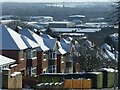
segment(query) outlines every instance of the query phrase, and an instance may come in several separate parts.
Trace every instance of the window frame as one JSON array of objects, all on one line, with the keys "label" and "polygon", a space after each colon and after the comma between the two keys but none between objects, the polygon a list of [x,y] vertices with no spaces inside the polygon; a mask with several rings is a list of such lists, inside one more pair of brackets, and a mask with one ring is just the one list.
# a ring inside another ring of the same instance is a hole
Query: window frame
[{"label": "window frame", "polygon": [[20,60],[24,60],[24,52],[25,51],[21,50],[19,56],[20,54]]}]

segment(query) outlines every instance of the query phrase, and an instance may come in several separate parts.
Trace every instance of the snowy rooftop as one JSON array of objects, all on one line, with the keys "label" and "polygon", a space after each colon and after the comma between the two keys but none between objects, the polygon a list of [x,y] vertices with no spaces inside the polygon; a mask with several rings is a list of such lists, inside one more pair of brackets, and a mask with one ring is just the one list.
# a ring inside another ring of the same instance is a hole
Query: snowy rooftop
[{"label": "snowy rooftop", "polygon": [[0,55],[0,66],[6,65],[8,64],[12,64],[17,60],[11,59],[2,55]]},{"label": "snowy rooftop", "polygon": [[55,50],[56,44],[57,39],[43,39],[45,45],[51,50]]},{"label": "snowy rooftop", "polygon": [[29,48],[27,46],[22,39],[20,34],[19,34],[13,30],[8,27],[4,25],[0,25],[0,27],[2,27],[0,30],[1,30],[0,34],[2,35],[2,39],[1,37],[0,42],[3,44],[0,44],[0,49],[3,50],[23,50]]},{"label": "snowy rooftop", "polygon": [[111,72],[115,72],[115,70],[111,68],[101,68],[100,71],[104,71]]},{"label": "snowy rooftop", "polygon": [[20,30],[20,34],[24,35],[29,38],[35,42],[40,46],[39,50],[42,51],[46,51],[50,49],[45,45],[42,37],[33,32],[26,28],[27,29],[24,29]]},{"label": "snowy rooftop", "polygon": [[46,39],[55,39],[53,37],[47,34],[43,34],[40,36]]},{"label": "snowy rooftop", "polygon": [[27,37],[23,35],[21,35],[21,37],[25,43],[28,47],[29,48],[36,48],[40,46],[38,44]]},{"label": "snowy rooftop", "polygon": [[71,17],[73,18],[76,17],[83,18],[86,16],[82,15],[72,15],[68,17],[72,18]]},{"label": "snowy rooftop", "polygon": [[84,29],[78,28],[52,28],[51,27],[52,31],[57,32],[74,32],[72,31],[77,32],[83,33],[86,32],[92,32],[101,31],[101,28],[88,28]]},{"label": "snowy rooftop", "polygon": [[52,22],[47,22],[50,24],[68,24],[73,22],[61,21],[54,21]]}]

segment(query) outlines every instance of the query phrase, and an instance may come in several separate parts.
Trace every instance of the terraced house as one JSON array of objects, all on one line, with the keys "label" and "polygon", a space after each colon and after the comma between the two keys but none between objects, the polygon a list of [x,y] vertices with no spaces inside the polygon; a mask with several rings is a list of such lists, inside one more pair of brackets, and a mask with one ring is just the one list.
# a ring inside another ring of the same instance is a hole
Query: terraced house
[{"label": "terraced house", "polygon": [[12,72],[17,71],[23,72],[21,73],[24,75],[26,75],[26,60],[27,60],[26,56],[27,54],[25,50],[28,48],[26,44],[24,42],[21,37],[21,35],[20,35],[8,27],[4,25],[0,25],[0,27],[2,27],[0,30],[0,34],[3,36],[1,36],[2,38],[0,40],[1,44],[0,45],[3,45],[1,46],[0,47],[0,51],[3,53],[1,54],[9,58],[15,59],[16,61],[13,66],[10,67]]},{"label": "terraced house", "polygon": [[37,65],[37,75],[40,75],[42,73],[47,73],[48,71],[48,52],[49,48],[44,44],[43,38],[38,35],[30,30],[26,28],[19,30],[19,33],[22,35],[24,35],[32,40],[38,44],[39,46],[37,49],[37,63],[36,61]]}]

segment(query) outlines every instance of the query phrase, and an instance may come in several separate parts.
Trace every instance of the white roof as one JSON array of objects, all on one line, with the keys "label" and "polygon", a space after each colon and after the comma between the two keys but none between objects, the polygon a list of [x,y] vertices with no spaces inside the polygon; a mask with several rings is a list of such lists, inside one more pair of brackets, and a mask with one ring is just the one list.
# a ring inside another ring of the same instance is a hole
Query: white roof
[{"label": "white roof", "polygon": [[13,30],[4,25],[0,25],[1,28],[2,26],[0,33],[2,35],[2,39],[1,37],[0,42],[3,44],[0,44],[0,49],[3,50],[23,50],[28,48],[22,39],[20,34],[19,34]]},{"label": "white roof", "polygon": [[64,55],[64,54],[68,53],[62,48],[61,43],[62,42],[57,41],[58,48],[59,48],[57,53],[60,54]]},{"label": "white roof", "polygon": [[46,51],[50,49],[45,45],[42,37],[33,32],[26,28],[27,29],[24,29],[20,30],[20,34],[27,36],[29,38],[34,41],[40,46],[39,50],[42,51]]},{"label": "white roof", "polygon": [[63,55],[67,53],[63,48],[59,48],[57,54],[59,54]]},{"label": "white roof", "polygon": [[111,72],[115,72],[115,70],[111,68],[101,68],[100,71],[104,71]]},{"label": "white roof", "polygon": [[14,76],[21,74],[21,72],[14,72],[15,73],[11,74],[12,77],[16,77]]},{"label": "white roof", "polygon": [[103,48],[108,50],[111,51],[111,46],[110,46],[106,43],[105,43],[99,48],[103,49]]},{"label": "white roof", "polygon": [[87,28],[83,29],[79,28],[52,28],[51,27],[52,31],[57,32],[73,32],[73,31],[82,33],[87,32],[92,32],[101,31],[101,28]]},{"label": "white roof", "polygon": [[25,43],[28,47],[29,48],[36,48],[40,46],[38,44],[27,37],[23,35],[21,35],[21,37]]},{"label": "white roof", "polygon": [[66,24],[71,23],[73,22],[61,21],[54,21],[52,22],[47,22],[50,24]]},{"label": "white roof", "polygon": [[77,17],[82,18],[86,16],[83,15],[72,15],[68,17]]},{"label": "white roof", "polygon": [[11,64],[12,64],[17,60],[11,59],[2,55],[0,55],[0,66]]},{"label": "white roof", "polygon": [[67,37],[66,40],[68,41],[72,41],[74,39],[71,37]]}]

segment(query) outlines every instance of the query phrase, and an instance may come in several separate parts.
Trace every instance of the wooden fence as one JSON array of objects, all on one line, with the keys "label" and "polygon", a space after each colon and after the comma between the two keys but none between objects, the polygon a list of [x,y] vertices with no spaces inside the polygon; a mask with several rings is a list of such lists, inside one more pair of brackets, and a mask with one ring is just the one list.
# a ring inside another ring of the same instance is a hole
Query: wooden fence
[{"label": "wooden fence", "polygon": [[65,80],[64,81],[64,88],[71,89],[91,89],[92,85],[91,87],[91,80],[89,79],[67,79]]}]

